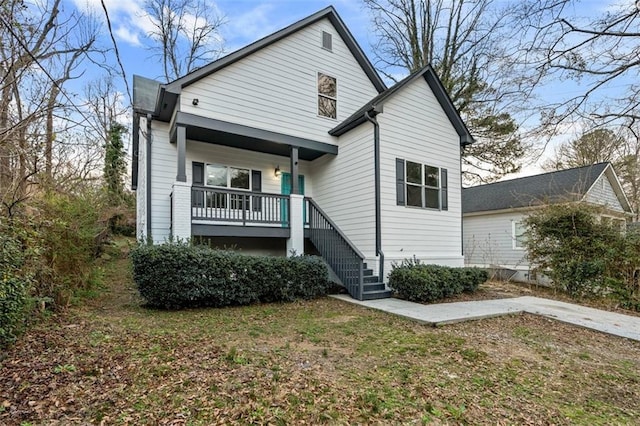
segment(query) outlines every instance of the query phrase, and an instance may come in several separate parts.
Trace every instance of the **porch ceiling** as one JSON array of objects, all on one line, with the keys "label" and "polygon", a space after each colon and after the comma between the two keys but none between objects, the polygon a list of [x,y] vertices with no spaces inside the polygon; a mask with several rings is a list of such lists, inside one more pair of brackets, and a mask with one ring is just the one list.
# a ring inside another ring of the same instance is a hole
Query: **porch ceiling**
[{"label": "porch ceiling", "polygon": [[176,127],[185,127],[187,139],[200,141],[254,151],[289,157],[291,145],[299,148],[299,158],[305,160],[313,160],[325,154],[337,155],[339,146],[303,138],[282,134],[224,121],[195,115],[182,112],[178,112],[171,128],[171,142],[176,141]]}]

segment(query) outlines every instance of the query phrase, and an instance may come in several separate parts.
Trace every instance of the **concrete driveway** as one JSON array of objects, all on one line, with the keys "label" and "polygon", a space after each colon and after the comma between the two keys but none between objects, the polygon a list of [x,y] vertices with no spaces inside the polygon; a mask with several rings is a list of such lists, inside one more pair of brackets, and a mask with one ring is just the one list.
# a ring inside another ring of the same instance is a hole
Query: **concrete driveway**
[{"label": "concrete driveway", "polygon": [[332,297],[347,302],[390,313],[435,326],[525,312],[592,329],[618,336],[640,341],[640,317],[626,315],[553,300],[529,296],[504,299],[434,304],[426,305],[393,298],[365,301],[358,301],[347,295],[333,295]]}]

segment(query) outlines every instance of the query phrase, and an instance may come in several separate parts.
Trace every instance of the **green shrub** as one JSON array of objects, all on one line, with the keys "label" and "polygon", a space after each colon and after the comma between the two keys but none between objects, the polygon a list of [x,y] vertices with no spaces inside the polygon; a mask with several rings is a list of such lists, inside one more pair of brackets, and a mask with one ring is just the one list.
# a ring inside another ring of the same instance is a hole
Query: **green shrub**
[{"label": "green shrub", "polygon": [[478,290],[479,285],[485,282],[489,279],[489,275],[487,271],[483,269],[472,267],[467,267],[463,268],[455,268],[454,271],[456,271],[460,274],[459,279],[462,286],[462,291],[468,293],[472,293]]},{"label": "green shrub", "polygon": [[574,297],[600,295],[618,298],[622,305],[635,308],[640,297],[637,272],[640,267],[640,235],[633,232],[621,233],[619,228],[598,220],[598,215],[602,213],[602,208],[580,203],[547,206],[531,215],[524,221],[528,228],[526,245],[529,260],[552,279],[553,285]]},{"label": "green shrub", "polygon": [[100,221],[100,194],[88,190],[83,194],[67,194],[55,192],[47,192],[35,200],[37,214],[32,218],[35,234],[34,243],[38,251],[36,270],[36,285],[34,292],[36,296],[53,300],[56,308],[65,308],[76,291],[87,289],[95,275],[94,261],[99,253],[106,234],[107,224]]},{"label": "green shrub", "polygon": [[0,348],[12,342],[23,327],[28,317],[30,301],[29,293],[30,287],[29,277],[23,275],[24,255],[21,242],[4,226],[0,225]]},{"label": "green shrub", "polygon": [[453,268],[444,266],[420,264],[418,260],[406,259],[399,265],[394,265],[389,276],[389,286],[402,297],[408,300],[419,302],[431,302],[465,292],[475,292],[480,284],[488,279],[488,275],[485,271],[475,268]]},{"label": "green shrub", "polygon": [[203,246],[195,246],[180,242],[158,245],[140,245],[132,250],[133,278],[140,293],[150,307],[173,308],[204,306],[214,306],[243,305],[260,302],[292,301],[298,299],[310,299],[327,293],[328,272],[325,264],[320,258],[309,256],[290,257],[250,256],[228,251],[218,250]]}]

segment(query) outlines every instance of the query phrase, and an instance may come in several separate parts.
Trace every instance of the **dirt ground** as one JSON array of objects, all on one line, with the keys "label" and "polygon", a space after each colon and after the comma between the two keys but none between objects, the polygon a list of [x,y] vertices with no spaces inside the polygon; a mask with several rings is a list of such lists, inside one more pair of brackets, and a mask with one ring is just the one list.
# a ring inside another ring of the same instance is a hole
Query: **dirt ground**
[{"label": "dirt ground", "polygon": [[[30,329],[14,346],[0,355],[0,425],[136,424],[163,425],[256,424],[349,424],[584,425],[637,424],[640,417],[640,343],[526,314],[449,325],[438,329],[328,298],[302,302],[213,309],[162,311],[143,308],[131,280],[128,259],[115,255],[104,264],[106,287],[100,296],[54,316]],[[476,295],[455,298],[461,300],[529,295],[549,297],[549,290],[492,281],[484,285]]]}]

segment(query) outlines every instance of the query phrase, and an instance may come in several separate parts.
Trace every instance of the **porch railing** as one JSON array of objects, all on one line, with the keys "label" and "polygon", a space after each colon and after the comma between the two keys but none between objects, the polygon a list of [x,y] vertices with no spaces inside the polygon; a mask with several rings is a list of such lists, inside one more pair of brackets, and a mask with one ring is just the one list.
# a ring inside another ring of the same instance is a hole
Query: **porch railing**
[{"label": "porch railing", "polygon": [[233,190],[198,187],[192,187],[191,194],[191,200],[192,220],[196,220],[220,222],[229,222],[244,225],[263,225],[289,227],[289,197],[285,195]]},{"label": "porch railing", "polygon": [[305,198],[305,207],[307,212],[308,234],[311,241],[342,282],[344,286],[352,297],[362,300],[363,288],[364,256],[350,241],[335,224],[311,198]]}]

